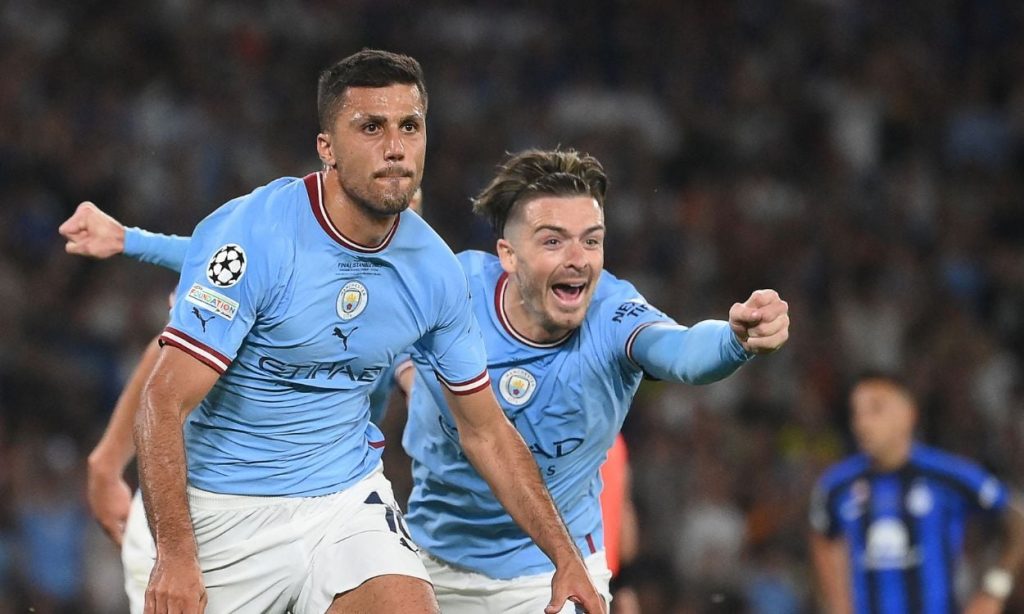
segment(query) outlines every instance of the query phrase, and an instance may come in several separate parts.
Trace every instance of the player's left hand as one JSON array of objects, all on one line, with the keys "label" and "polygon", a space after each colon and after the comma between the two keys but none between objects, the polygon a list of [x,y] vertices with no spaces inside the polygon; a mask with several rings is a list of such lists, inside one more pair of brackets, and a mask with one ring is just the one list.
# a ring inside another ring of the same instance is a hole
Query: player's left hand
[{"label": "player's left hand", "polygon": [[983,592],[978,592],[971,600],[964,611],[964,614],[1002,614],[1004,605],[1003,601]]},{"label": "player's left hand", "polygon": [[557,567],[552,580],[552,598],[545,610],[545,614],[557,614],[562,611],[567,600],[573,601],[576,605],[576,611],[591,614],[607,614],[607,606],[603,598],[598,592],[592,581],[582,560],[577,558],[575,562],[568,566]]},{"label": "player's left hand", "polygon": [[729,311],[729,324],[737,338],[746,351],[755,354],[771,353],[781,348],[788,339],[789,329],[788,303],[780,298],[776,290],[762,289],[753,292],[745,303],[735,303]]}]

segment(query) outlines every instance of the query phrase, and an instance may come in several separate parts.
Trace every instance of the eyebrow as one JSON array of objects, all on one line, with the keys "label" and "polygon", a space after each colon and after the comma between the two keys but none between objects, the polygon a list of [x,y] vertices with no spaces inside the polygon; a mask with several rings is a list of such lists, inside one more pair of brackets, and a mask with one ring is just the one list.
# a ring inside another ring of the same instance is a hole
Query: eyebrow
[{"label": "eyebrow", "polygon": [[[356,114],[349,122],[354,124],[357,123],[371,122],[383,124],[387,124],[389,120],[388,116],[376,114]],[[400,124],[413,120],[422,123],[424,115],[421,113],[417,112],[401,118],[398,122]]]},{"label": "eyebrow", "polygon": [[[543,225],[536,228],[533,233],[534,235],[546,230],[548,230],[565,235],[569,234],[566,228],[554,225]],[[602,224],[597,224],[584,230],[582,234],[587,235],[598,231],[605,230],[605,226]]]}]

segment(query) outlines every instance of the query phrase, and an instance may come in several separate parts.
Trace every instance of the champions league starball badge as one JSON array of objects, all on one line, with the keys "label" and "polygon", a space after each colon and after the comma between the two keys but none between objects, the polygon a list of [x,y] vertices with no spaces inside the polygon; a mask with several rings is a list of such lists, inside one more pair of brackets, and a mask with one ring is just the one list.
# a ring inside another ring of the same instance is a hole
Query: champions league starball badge
[{"label": "champions league starball badge", "polygon": [[226,288],[234,285],[244,276],[246,265],[246,255],[242,247],[236,244],[227,244],[220,247],[214,254],[208,263],[207,272],[207,278],[214,285],[221,288]]},{"label": "champions league starball badge", "polygon": [[345,284],[338,295],[336,307],[338,315],[343,321],[348,321],[360,315],[364,310],[368,302],[368,293],[366,287],[361,283],[357,281],[352,281]]}]

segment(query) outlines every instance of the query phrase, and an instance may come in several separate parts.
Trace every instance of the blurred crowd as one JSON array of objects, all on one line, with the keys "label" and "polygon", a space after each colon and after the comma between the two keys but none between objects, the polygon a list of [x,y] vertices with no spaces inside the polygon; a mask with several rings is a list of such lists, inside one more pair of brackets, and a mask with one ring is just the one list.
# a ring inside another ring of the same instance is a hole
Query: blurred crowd
[{"label": "blurred crowd", "polygon": [[597,155],[609,173],[607,269],[635,283],[650,301],[683,323],[726,316],[730,305],[760,287],[775,287],[791,304],[792,339],[780,354],[758,359],[725,382],[702,388],[647,382],[627,419],[641,534],[641,556],[630,572],[647,612],[784,614],[814,611],[806,543],[806,498],[824,467],[850,451],[844,389],[854,374],[871,367],[905,374],[921,403],[923,439],[981,462],[1019,488],[1024,480],[1024,81],[1024,4],[1009,0],[589,0],[552,3],[486,0],[476,2],[108,0],[6,0],[0,3],[0,612],[115,612],[122,608],[118,555],[91,521],[84,503],[84,464],[142,347],[162,327],[174,274],[124,260],[96,263],[65,255],[55,228],[86,198],[129,224],[183,235],[220,203],[277,177],[316,171],[315,81],[320,68],[366,45],[405,52],[422,61],[430,92],[429,141],[424,188],[426,217],[456,249],[493,247],[490,230],[470,213],[469,198],[483,187],[503,153],[530,147],[572,147]]}]

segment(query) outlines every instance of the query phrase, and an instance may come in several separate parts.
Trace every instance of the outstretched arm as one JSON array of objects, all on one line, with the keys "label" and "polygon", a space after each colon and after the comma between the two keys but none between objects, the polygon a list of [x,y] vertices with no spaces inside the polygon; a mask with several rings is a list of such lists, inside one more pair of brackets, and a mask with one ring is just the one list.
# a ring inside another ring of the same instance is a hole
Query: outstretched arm
[{"label": "outstretched arm", "polygon": [[709,320],[701,322],[689,328],[669,323],[653,323],[639,329],[627,350],[631,359],[651,375],[660,379],[679,381],[692,384],[705,384],[720,380],[731,374],[755,354],[770,353],[780,348],[787,341],[789,325],[788,304],[773,290],[757,290],[745,303],[735,303],[731,309],[728,322]]},{"label": "outstretched arm", "polygon": [[151,233],[137,228],[126,228],[118,221],[98,208],[92,203],[87,201],[80,204],[73,215],[60,226],[58,231],[67,241],[65,247],[66,253],[101,259],[105,259],[121,253],[143,262],[154,264],[180,272],[191,238]]},{"label": "outstretched arm", "polygon": [[455,419],[462,447],[468,459],[487,482],[497,498],[521,528],[526,532],[554,563],[556,570],[552,583],[552,600],[545,611],[550,614],[561,611],[567,599],[574,599],[587,612],[594,614],[606,612],[604,601],[597,592],[582,559],[541,477],[536,463],[520,434],[501,411],[489,386],[480,391],[465,395],[456,395],[446,390],[447,401]]},{"label": "outstretched arm", "polygon": [[150,374],[159,354],[159,347],[155,339],[150,342],[118,399],[103,436],[88,457],[87,480],[88,501],[93,515],[106,533],[117,545],[121,545],[131,501],[131,491],[123,476],[125,468],[134,456],[133,425],[140,402],[143,385]]}]

